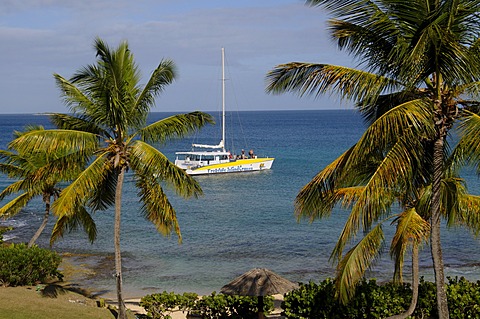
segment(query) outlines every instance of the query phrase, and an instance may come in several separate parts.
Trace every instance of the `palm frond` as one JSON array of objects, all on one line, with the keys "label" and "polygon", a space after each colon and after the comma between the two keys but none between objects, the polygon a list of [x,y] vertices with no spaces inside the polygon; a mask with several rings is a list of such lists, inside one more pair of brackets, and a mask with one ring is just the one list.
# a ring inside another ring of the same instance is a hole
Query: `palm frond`
[{"label": "palm frond", "polygon": [[451,177],[442,179],[441,190],[441,208],[447,220],[447,225],[450,226],[454,225],[458,219],[458,217],[461,213],[462,208],[461,205],[461,199],[467,195],[467,191],[465,183],[463,179],[455,177]]},{"label": "palm frond", "polygon": [[[27,152],[17,151],[19,152],[0,151],[0,159],[4,163],[0,163],[0,170],[4,172],[13,178],[20,178],[42,184],[54,184],[60,181],[70,178],[84,166],[87,159],[83,153],[78,154],[72,153],[67,154],[58,150],[47,152],[40,149],[34,149]],[[19,132],[17,139],[31,132],[43,132],[44,130],[35,131],[29,130],[26,132]]]},{"label": "palm frond", "polygon": [[405,90],[407,89],[397,92],[388,93],[380,95],[373,103],[367,103],[364,101],[359,102],[357,106],[368,127],[369,126],[372,125],[375,121],[381,117],[389,111],[400,105],[404,104],[411,101],[417,100],[425,96],[424,92],[417,90]]},{"label": "palm frond", "polygon": [[60,154],[75,153],[86,156],[90,155],[98,148],[99,144],[98,137],[93,134],[84,132],[68,130],[57,130],[45,130],[33,131],[26,133],[9,143],[9,148],[16,149],[19,153],[26,154],[34,153],[39,150],[46,154]]},{"label": "palm frond", "polygon": [[15,215],[21,211],[34,196],[33,194],[26,192],[22,194],[11,200],[6,204],[2,207],[0,209],[0,217],[10,217]]},{"label": "palm frond", "polygon": [[111,165],[107,158],[106,154],[99,154],[97,158],[69,185],[62,191],[58,199],[52,205],[53,212],[59,217],[66,216],[71,216],[76,212],[75,207],[81,206],[83,204],[90,198],[97,188],[102,182],[108,172]]},{"label": "palm frond", "polygon": [[[405,135],[406,131],[409,130],[412,137],[416,137],[417,140],[422,138],[427,139],[435,133],[431,113],[431,103],[422,99],[417,99],[398,105],[384,114],[377,120],[369,126],[356,145],[355,154],[369,154],[374,153],[377,149],[385,150],[395,143],[398,138]],[[355,158],[353,155],[351,158]],[[382,138],[377,137],[382,136]]]},{"label": "palm frond", "polygon": [[140,93],[137,98],[135,102],[135,109],[143,109],[143,112],[148,112],[155,102],[155,97],[160,93],[164,91],[165,87],[173,82],[176,76],[176,67],[173,61],[167,59],[161,61],[157,67],[153,72],[149,80]]},{"label": "palm frond", "polygon": [[88,66],[76,72],[69,82],[56,75],[57,81],[65,96],[65,103],[74,111],[84,115],[91,121],[102,126],[109,136],[114,136],[114,139],[123,138],[131,127],[138,127],[141,123],[145,123],[148,113],[148,109],[137,107],[136,102],[137,98],[140,93],[139,82],[141,75],[126,41],[122,42],[114,51],[103,41],[97,37],[94,46],[97,52],[97,64]]},{"label": "palm frond", "polygon": [[50,240],[50,246],[52,246],[56,241],[64,236],[65,232],[71,232],[77,230],[80,226],[84,229],[87,234],[89,240],[92,244],[97,236],[97,230],[96,225],[91,215],[87,211],[84,206],[75,207],[75,213],[69,216],[65,215],[58,218],[53,228]]},{"label": "palm frond", "polygon": [[[418,156],[410,154],[413,149],[418,149],[418,147],[411,147],[410,141],[417,141],[414,139],[410,140],[401,138],[386,154],[382,161],[378,163],[376,167],[372,167],[371,175],[364,185],[356,188],[355,197],[355,202],[352,206],[350,214],[330,258],[340,258],[344,248],[357,233],[362,225],[363,230],[367,230],[377,221],[385,215],[388,214],[393,203],[398,200],[399,193],[407,194],[410,190],[414,173],[418,173],[420,164]],[[360,162],[353,165],[346,165],[347,168],[354,168],[363,164],[365,162]],[[355,169],[347,169],[350,174],[354,174]]]},{"label": "palm frond", "polygon": [[109,207],[114,206],[115,202],[115,192],[118,179],[117,171],[113,169],[113,165],[105,165],[105,169],[102,175],[102,179],[96,181],[96,187],[92,191],[86,205],[94,211],[105,210]]},{"label": "palm frond", "polygon": [[343,173],[344,175],[344,167],[352,151],[353,147],[352,147],[327,166],[312,179],[308,184],[303,187],[296,197],[295,202],[295,215],[299,221],[302,218],[307,218],[312,221],[318,218],[328,217],[336,201],[334,194],[334,192],[338,184],[343,185],[340,181]]},{"label": "palm frond", "polygon": [[413,207],[402,212],[392,223],[397,225],[396,230],[390,248],[390,254],[395,262],[395,267],[394,280],[398,282],[402,282],[403,278],[402,279],[404,260],[405,254],[409,245],[415,245],[419,246],[422,242],[427,242],[430,234],[430,224],[419,215]]},{"label": "palm frond", "polygon": [[53,159],[49,159],[44,165],[37,167],[35,171],[31,173],[29,178],[33,179],[37,183],[54,185],[60,182],[73,180],[87,165],[87,157],[82,154],[77,154],[73,153],[65,156],[54,157]]},{"label": "palm frond", "polygon": [[330,256],[330,260],[341,260],[345,247],[350,243],[352,239],[357,233],[360,227],[363,212],[356,205],[357,209],[352,209],[345,223],[341,233]]},{"label": "palm frond", "polygon": [[158,182],[163,181],[167,182],[178,195],[187,198],[192,196],[196,198],[203,194],[200,186],[194,178],[186,174],[184,170],[171,163],[165,155],[152,146],[142,141],[135,141],[131,147],[131,166],[139,176],[151,176],[156,178]]},{"label": "palm frond", "polygon": [[478,172],[480,173],[480,143],[478,143],[478,136],[480,136],[480,115],[469,111],[465,110],[464,115],[460,120],[459,128],[460,132],[460,140],[457,145],[454,151],[457,161],[464,162],[468,164],[474,164],[476,167]]},{"label": "palm frond", "polygon": [[390,53],[395,49],[399,49],[403,44],[398,38],[398,32],[396,24],[386,15],[378,10],[376,14],[363,24],[357,24],[347,20],[329,20],[329,29],[331,37],[337,44],[341,50],[346,50],[359,60],[359,66],[373,72],[387,76],[395,73],[395,57]]},{"label": "palm frond", "polygon": [[[455,87],[457,99],[458,103],[468,109],[473,105],[478,107],[479,101],[475,99],[475,100],[467,100],[465,94],[470,97],[479,97],[480,95],[480,82],[478,81],[471,81],[473,82],[461,83],[457,84]],[[479,40],[479,45],[480,43],[480,38]]]},{"label": "palm frond", "polygon": [[4,199],[7,196],[20,192],[27,192],[31,194],[33,196],[41,195],[45,185],[43,182],[42,184],[36,183],[30,179],[26,178],[28,179],[22,179],[14,182],[4,188],[0,194],[0,200]]},{"label": "palm frond", "polygon": [[23,131],[14,131],[14,138],[17,138],[23,135],[32,131],[38,131],[45,130],[44,126],[40,125],[31,124],[26,126],[25,126]]},{"label": "palm frond", "polygon": [[59,129],[72,130],[76,130],[84,132],[87,132],[101,136],[112,138],[107,132],[97,125],[98,124],[86,117],[84,118],[67,114],[56,113],[50,115],[50,119],[53,124]]},{"label": "palm frond", "polygon": [[372,19],[371,17],[379,17],[379,15],[383,13],[382,8],[377,5],[382,5],[382,2],[372,1],[363,1],[341,0],[306,0],[306,4],[312,6],[321,6],[325,8],[328,12],[338,19],[347,20],[352,23],[363,25],[364,24]]},{"label": "palm frond", "polygon": [[25,168],[21,167],[19,164],[15,163],[16,164],[8,163],[0,163],[0,172],[7,175],[10,178],[20,178],[24,176],[25,174]]},{"label": "palm frond", "polygon": [[367,234],[352,248],[348,252],[342,259],[337,266],[336,283],[336,291],[337,297],[344,305],[353,296],[356,284],[363,278],[366,270],[370,268],[372,264],[380,253],[384,239],[383,229],[380,223]]},{"label": "palm frond", "polygon": [[62,97],[65,105],[75,112],[78,108],[89,109],[94,108],[95,103],[86,95],[84,93],[80,88],[76,86],[71,82],[59,75],[55,73],[54,76],[56,83],[57,87],[59,88],[62,93]]},{"label": "palm frond", "polygon": [[175,211],[159,183],[154,176],[140,176],[137,180],[136,186],[140,189],[139,196],[142,202],[142,212],[145,218],[154,224],[159,232],[166,236],[170,236],[172,229],[176,233],[180,243],[181,241],[181,235],[179,226]]},{"label": "palm frond", "polygon": [[365,186],[356,186],[352,187],[347,187],[339,188],[335,190],[335,197],[337,198],[337,202],[341,203],[342,208],[347,209],[352,207],[361,195],[365,190]]},{"label": "palm frond", "polygon": [[460,214],[457,215],[456,224],[463,225],[473,233],[477,238],[480,234],[480,196],[466,194],[460,198]]},{"label": "palm frond", "polygon": [[422,188],[419,192],[418,196],[416,199],[415,207],[418,214],[421,215],[423,219],[428,220],[430,219],[431,215],[431,210],[432,186],[430,182],[429,184],[425,185]]},{"label": "palm frond", "polygon": [[[415,174],[421,174],[422,161],[422,145],[418,145],[418,141],[407,136],[399,139],[386,154],[384,158],[372,172],[369,180],[365,185],[362,193],[360,193],[355,204],[352,209],[352,214],[363,216],[362,224],[364,229],[368,229],[372,223],[388,212],[391,206],[396,200],[398,194],[403,193],[404,195],[415,191],[415,187],[412,183]],[[420,154],[416,153],[420,149]],[[355,165],[361,165],[361,162]]]},{"label": "palm frond", "polygon": [[145,127],[138,132],[143,141],[150,143],[164,143],[169,140],[176,138],[182,138],[189,134],[194,133],[207,124],[214,124],[215,122],[211,115],[199,111],[185,114],[179,114],[160,120]]},{"label": "palm frond", "polygon": [[358,102],[372,103],[377,96],[384,92],[401,86],[400,84],[388,78],[371,73],[351,68],[333,65],[293,62],[277,66],[266,75],[267,85],[266,91],[275,94],[287,92],[296,92],[299,96],[312,95],[316,97],[329,92],[338,94],[340,97]]},{"label": "palm frond", "polygon": [[423,78],[438,71],[442,77],[442,81],[452,88],[455,83],[461,82],[465,83],[475,81],[475,74],[478,74],[478,59],[474,53],[470,50],[470,46],[478,36],[479,27],[478,22],[478,4],[470,1],[467,3],[454,1],[435,6],[428,6],[425,11],[423,21],[417,14],[417,19],[414,36],[411,40],[411,47],[415,48],[411,52],[409,61],[406,61],[407,65],[417,63],[419,70]]}]

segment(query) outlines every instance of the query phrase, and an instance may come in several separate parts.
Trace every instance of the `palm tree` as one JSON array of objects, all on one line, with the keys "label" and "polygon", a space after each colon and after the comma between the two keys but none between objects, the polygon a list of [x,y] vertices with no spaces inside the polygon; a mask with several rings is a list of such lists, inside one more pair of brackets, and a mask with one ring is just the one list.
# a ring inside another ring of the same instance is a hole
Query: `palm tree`
[{"label": "palm tree", "polygon": [[[71,180],[81,172],[82,167],[86,166],[83,158],[76,159],[72,157],[67,159],[58,154],[52,153],[48,154],[39,150],[25,154],[18,152],[14,150],[0,150],[0,171],[6,174],[11,178],[19,179],[5,188],[0,194],[0,199],[4,199],[7,196],[20,193],[19,195],[0,208],[0,216],[13,216],[20,212],[33,198],[41,196],[45,206],[45,210],[42,222],[37,230],[28,243],[28,247],[33,246],[38,238],[44,230],[48,222],[50,213],[51,202],[59,196],[61,189],[57,184]],[[66,229],[75,229],[80,223],[88,234],[89,239],[93,242],[96,236],[96,227],[93,220],[83,206],[79,206],[77,212],[69,218],[64,218],[58,228],[59,234],[63,234]],[[27,128],[27,131],[40,130],[44,128],[31,126]],[[23,132],[15,132],[16,137],[22,136]],[[74,162],[68,163],[72,158]]]},{"label": "palm tree", "polygon": [[[418,198],[424,193],[420,191],[425,178],[425,171],[423,167],[423,148],[413,136],[419,134],[429,134],[428,130],[422,133],[421,128],[429,127],[420,125],[422,120],[426,120],[425,114],[420,112],[413,116],[405,111],[404,107],[399,106],[384,115],[371,125],[357,143],[315,176],[313,180],[304,187],[297,196],[295,204],[295,213],[298,219],[307,218],[311,221],[329,216],[337,203],[352,210],[333,252],[331,258],[337,260],[337,295],[341,301],[346,302],[352,295],[355,286],[378,255],[385,239],[382,226],[385,222],[394,219],[393,223],[397,224],[397,231],[391,245],[392,256],[395,261],[394,281],[401,281],[404,256],[409,244],[415,254],[421,242],[427,238],[426,231],[429,227],[428,223],[418,214],[415,203],[420,202]],[[371,139],[375,132],[382,130],[394,120],[403,120],[406,129],[388,134],[385,139]],[[366,236],[343,256],[344,249],[362,227]],[[397,202],[403,210],[399,213],[392,213],[392,207]],[[419,127],[417,131],[408,127]]]},{"label": "palm tree", "polygon": [[98,63],[80,69],[69,81],[55,73],[56,82],[73,114],[55,114],[51,116],[58,130],[38,131],[23,136],[15,141],[15,145],[26,151],[36,147],[46,151],[55,150],[69,154],[81,154],[87,156],[90,160],[88,167],[63,191],[53,205],[54,212],[61,217],[70,216],[79,205],[85,205],[94,210],[101,210],[114,205],[115,209],[114,235],[115,257],[115,273],[119,311],[118,318],[126,318],[126,313],[122,293],[122,274],[120,240],[122,187],[127,170],[131,170],[135,184],[139,191],[139,200],[143,203],[142,210],[143,216],[154,224],[159,232],[168,235],[173,231],[181,238],[180,231],[175,211],[164,191],[164,183],[175,190],[177,195],[184,197],[196,197],[202,194],[202,190],[196,181],[168,160],[166,156],[149,143],[164,143],[170,139],[182,137],[214,121],[208,114],[197,112],[172,116],[147,125],[147,117],[157,95],[174,80],[176,73],[174,63],[170,60],[162,60],[143,87],[139,85],[140,73],[126,42],[122,42],[116,49],[112,50],[101,39],[97,38],[94,45]]},{"label": "palm tree", "polygon": [[[413,313],[418,295],[418,247],[429,238],[430,225],[424,218],[429,215],[432,190],[427,168],[431,164],[430,154],[414,136],[431,133],[413,129],[422,119],[421,113],[410,117],[411,123],[401,131],[386,135],[392,137],[387,144],[383,139],[372,139],[372,135],[389,127],[394,120],[401,119],[402,107],[397,107],[386,113],[371,125],[356,144],[320,172],[298,194],[295,204],[295,212],[298,219],[307,218],[311,221],[329,216],[337,203],[351,210],[340,237],[330,257],[338,262],[336,278],[337,296],[344,303],[353,295],[355,286],[380,253],[385,239],[382,225],[393,218],[392,224],[397,224],[396,231],[390,246],[391,255],[395,262],[394,282],[402,282],[404,257],[409,245],[412,249],[412,283],[413,293],[411,306],[406,312],[391,318],[406,318]],[[443,181],[441,212],[448,221],[448,226],[462,224],[478,233],[479,227],[480,198],[468,194],[462,180],[457,177],[454,168],[454,162],[451,157],[448,162],[453,163],[449,171],[445,172]],[[361,228],[365,236],[343,256],[343,250],[356,236]],[[395,206],[396,202],[401,209],[397,214]]]},{"label": "palm tree", "polygon": [[431,223],[431,250],[434,266],[439,316],[441,319],[449,317],[445,290],[442,254],[440,242],[440,222],[441,218],[440,199],[442,175],[444,171],[446,138],[458,113],[458,107],[463,103],[458,99],[464,93],[478,94],[479,63],[477,58],[480,2],[467,0],[356,1],[340,0],[333,1],[319,0],[308,0],[307,4],[324,7],[338,19],[330,21],[332,39],[336,40],[341,49],[346,49],[362,60],[359,65],[369,69],[365,71],[330,65],[306,63],[290,63],[278,66],[268,74],[269,85],[266,90],[276,93],[288,91],[297,92],[301,95],[312,94],[319,95],[331,91],[338,92],[342,97],[354,100],[369,120],[373,120],[391,107],[415,98],[422,98],[429,102],[425,104],[436,132],[428,138],[433,160],[432,169],[432,190],[430,219]]}]

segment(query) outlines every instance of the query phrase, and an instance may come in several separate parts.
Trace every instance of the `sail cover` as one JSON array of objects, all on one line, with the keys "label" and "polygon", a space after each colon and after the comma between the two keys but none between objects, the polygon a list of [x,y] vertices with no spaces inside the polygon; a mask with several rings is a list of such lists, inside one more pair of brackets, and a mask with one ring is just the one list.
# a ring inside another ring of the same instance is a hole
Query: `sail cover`
[{"label": "sail cover", "polygon": [[222,139],[218,145],[214,145],[198,144],[192,144],[192,147],[207,148],[215,149],[222,148],[224,147],[224,143]]}]

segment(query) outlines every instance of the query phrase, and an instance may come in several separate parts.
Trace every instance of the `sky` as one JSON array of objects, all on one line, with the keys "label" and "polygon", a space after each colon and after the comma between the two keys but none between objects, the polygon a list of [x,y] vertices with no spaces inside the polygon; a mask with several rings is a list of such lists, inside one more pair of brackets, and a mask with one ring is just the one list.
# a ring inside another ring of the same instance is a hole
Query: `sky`
[{"label": "sky", "polygon": [[114,49],[123,41],[127,41],[142,74],[142,83],[146,82],[151,73],[163,59],[173,60],[177,68],[177,76],[174,83],[168,85],[156,100],[153,112],[170,112],[215,111],[221,72],[221,48],[225,47],[227,84],[230,80],[233,94],[227,95],[227,100],[235,110],[271,110],[344,109],[350,108],[350,103],[331,96],[318,98],[298,96],[292,93],[273,95],[265,92],[267,73],[279,64],[297,61],[353,66],[352,59],[337,48],[326,33],[328,16],[322,8],[307,6],[303,0],[136,0],[0,0],[0,113],[22,113],[69,112],[63,103],[53,77],[57,73],[68,79],[79,69],[95,62],[94,40],[98,36]]}]

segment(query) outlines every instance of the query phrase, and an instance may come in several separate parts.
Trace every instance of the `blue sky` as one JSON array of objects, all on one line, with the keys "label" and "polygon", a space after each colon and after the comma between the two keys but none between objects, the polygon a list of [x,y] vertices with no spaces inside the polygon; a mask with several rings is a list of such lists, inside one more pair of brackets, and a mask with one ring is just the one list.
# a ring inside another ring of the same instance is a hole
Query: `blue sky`
[{"label": "blue sky", "polygon": [[327,17],[323,9],[309,7],[301,0],[201,0],[81,0],[1,0],[0,5],[0,40],[2,44],[0,80],[1,105],[0,113],[22,113],[67,112],[53,78],[53,72],[68,78],[77,70],[84,66],[95,62],[94,39],[98,36],[115,48],[123,39],[128,42],[145,80],[162,59],[172,59],[178,68],[178,77],[157,99],[153,111],[188,112],[195,110],[209,111],[216,110],[217,93],[219,84],[220,56],[221,48],[225,47],[227,59],[227,75],[232,82],[235,110],[339,109],[349,108],[349,103],[330,96],[316,100],[310,97],[300,98],[292,94],[270,95],[265,93],[265,75],[278,64],[295,61],[353,65],[351,59],[337,49],[326,33]]}]

